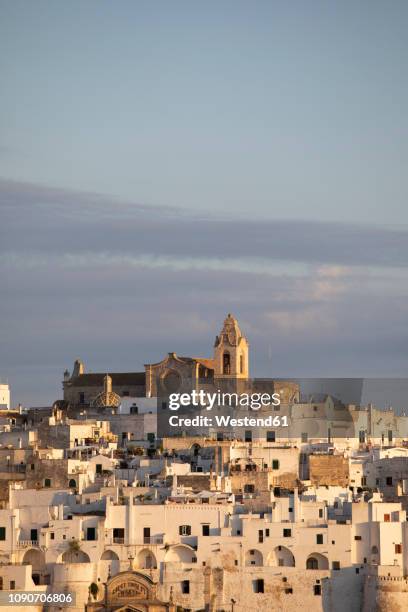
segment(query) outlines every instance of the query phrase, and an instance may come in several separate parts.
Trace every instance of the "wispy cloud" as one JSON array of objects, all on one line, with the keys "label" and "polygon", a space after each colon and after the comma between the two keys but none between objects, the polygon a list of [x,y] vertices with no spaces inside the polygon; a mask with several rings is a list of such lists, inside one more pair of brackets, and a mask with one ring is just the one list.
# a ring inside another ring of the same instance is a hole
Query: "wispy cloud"
[{"label": "wispy cloud", "polygon": [[[59,396],[62,370],[80,355],[92,369],[129,370],[143,368],[144,362],[160,359],[169,349],[184,354],[211,355],[213,340],[227,310],[236,313],[251,342],[251,368],[258,375],[334,376],[355,375],[405,375],[408,365],[407,296],[408,228],[295,221],[258,221],[188,214],[184,211],[123,202],[101,195],[74,192],[9,181],[0,181],[0,198],[1,352],[0,375],[10,377],[16,399],[29,403],[48,402]],[[44,365],[40,385],[38,363]]]}]

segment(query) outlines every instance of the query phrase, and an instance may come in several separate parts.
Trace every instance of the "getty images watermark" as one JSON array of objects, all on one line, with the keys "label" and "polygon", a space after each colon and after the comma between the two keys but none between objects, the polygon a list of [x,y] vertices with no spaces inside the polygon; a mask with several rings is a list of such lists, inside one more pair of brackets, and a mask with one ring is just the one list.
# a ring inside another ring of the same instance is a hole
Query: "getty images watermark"
[{"label": "getty images watermark", "polygon": [[258,410],[263,407],[279,406],[281,402],[279,393],[254,393],[250,394],[246,393],[239,394],[234,392],[228,393],[219,391],[211,393],[203,391],[194,390],[189,393],[173,393],[169,395],[169,401],[168,406],[170,410],[176,411],[183,407],[192,407],[190,406],[200,407],[209,411],[216,407],[226,406],[233,407],[246,407],[254,410]]}]

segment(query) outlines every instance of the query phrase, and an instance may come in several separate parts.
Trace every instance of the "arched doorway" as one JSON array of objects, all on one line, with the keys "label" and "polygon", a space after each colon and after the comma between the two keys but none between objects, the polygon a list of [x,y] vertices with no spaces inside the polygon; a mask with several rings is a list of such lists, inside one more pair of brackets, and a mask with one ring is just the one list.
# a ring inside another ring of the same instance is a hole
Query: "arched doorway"
[{"label": "arched doorway", "polygon": [[46,571],[45,555],[43,551],[36,549],[30,549],[25,552],[22,562],[23,565],[32,565],[32,579],[35,585],[38,585],[42,583],[42,579]]},{"label": "arched doorway", "polygon": [[148,549],[143,549],[137,554],[136,563],[138,568],[143,569],[157,569],[157,563],[155,555]]},{"label": "arched doorway", "polygon": [[108,567],[107,575],[108,573],[112,576],[116,575],[120,570],[120,561],[118,555],[114,551],[110,550],[105,550],[102,555],[100,560],[103,564],[103,565]]}]

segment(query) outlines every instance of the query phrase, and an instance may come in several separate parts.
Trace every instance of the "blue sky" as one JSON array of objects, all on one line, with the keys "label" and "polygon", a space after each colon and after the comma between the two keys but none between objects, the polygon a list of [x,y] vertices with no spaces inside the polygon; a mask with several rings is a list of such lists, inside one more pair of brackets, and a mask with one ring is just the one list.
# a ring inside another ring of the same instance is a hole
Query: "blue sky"
[{"label": "blue sky", "polygon": [[406,73],[408,44],[406,34],[408,11],[407,2],[347,1],[277,2],[271,1],[239,2],[46,1],[1,3],[0,48],[2,83],[1,108],[1,176],[55,186],[109,194],[144,204],[180,206],[191,210],[228,211],[236,215],[275,218],[299,218],[387,223],[407,222],[407,112],[408,102]]},{"label": "blue sky", "polygon": [[173,350],[184,355],[211,356],[213,342],[228,311],[236,315],[251,344],[251,375],[311,377],[406,376],[408,369],[408,233],[407,27],[407,2],[270,2],[81,2],[0,0],[0,286],[0,377],[9,379],[15,400],[31,405],[47,404],[60,397],[62,372],[79,356],[92,371],[133,371]]}]

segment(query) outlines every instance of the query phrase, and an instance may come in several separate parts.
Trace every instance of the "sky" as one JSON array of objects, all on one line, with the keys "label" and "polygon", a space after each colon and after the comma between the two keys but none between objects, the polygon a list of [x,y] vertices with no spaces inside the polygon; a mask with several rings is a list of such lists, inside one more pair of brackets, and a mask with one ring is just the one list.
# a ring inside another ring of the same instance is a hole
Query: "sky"
[{"label": "sky", "polygon": [[0,1],[0,377],[11,383],[14,402],[44,406],[61,396],[62,373],[79,356],[89,371],[134,371],[172,351],[193,356],[211,356],[214,338],[227,312],[235,314],[250,342],[253,376],[407,376],[408,151],[407,3],[402,1],[268,2],[213,1],[206,2]]}]

